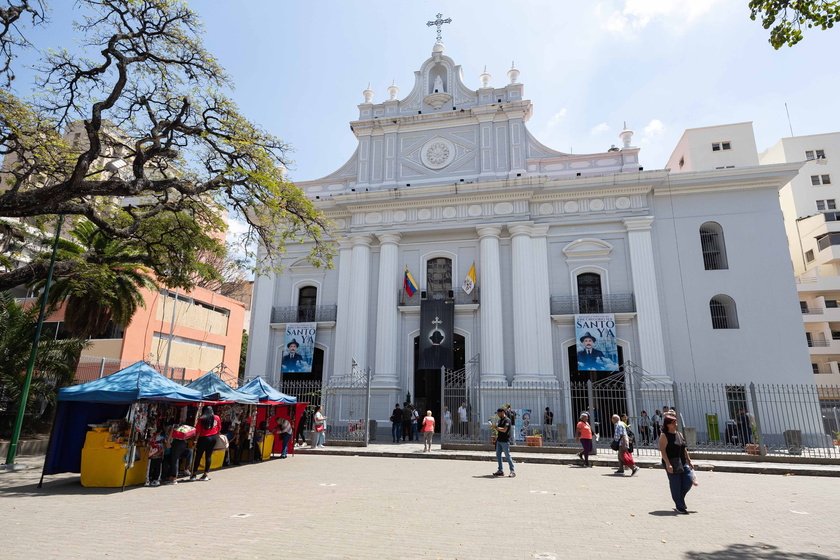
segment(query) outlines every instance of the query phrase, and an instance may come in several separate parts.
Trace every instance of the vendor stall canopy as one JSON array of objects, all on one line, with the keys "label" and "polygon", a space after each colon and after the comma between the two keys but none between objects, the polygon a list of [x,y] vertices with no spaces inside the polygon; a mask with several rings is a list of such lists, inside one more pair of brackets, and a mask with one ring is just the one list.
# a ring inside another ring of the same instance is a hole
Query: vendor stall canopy
[{"label": "vendor stall canopy", "polygon": [[261,403],[266,404],[292,404],[297,403],[297,398],[285,394],[273,388],[260,377],[256,377],[238,389],[241,392],[256,395]]},{"label": "vendor stall canopy", "polygon": [[232,402],[244,404],[257,404],[260,398],[255,394],[242,392],[234,389],[222,380],[216,373],[211,371],[190,383],[185,387],[199,391],[202,394],[205,401],[228,402]]},{"label": "vendor stall canopy", "polygon": [[108,376],[85,384],[59,389],[58,401],[73,401],[93,403],[97,402],[106,403],[130,403],[142,400],[197,402],[204,400],[202,392],[179,385],[159,373],[146,362],[140,361],[120,371]]}]

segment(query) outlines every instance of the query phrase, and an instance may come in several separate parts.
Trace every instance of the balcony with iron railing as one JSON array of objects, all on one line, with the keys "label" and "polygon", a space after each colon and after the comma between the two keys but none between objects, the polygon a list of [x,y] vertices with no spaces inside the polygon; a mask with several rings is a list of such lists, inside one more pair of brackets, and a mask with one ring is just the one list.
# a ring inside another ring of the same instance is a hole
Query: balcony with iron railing
[{"label": "balcony with iron railing", "polygon": [[634,313],[636,310],[634,294],[604,294],[600,296],[551,296],[550,301],[550,314],[555,315],[564,315],[598,313]]},{"label": "balcony with iron railing", "polygon": [[337,310],[337,305],[325,305],[321,306],[290,306],[272,307],[271,323],[319,322],[328,322],[336,320]]},{"label": "balcony with iron railing", "polygon": [[469,295],[460,288],[455,289],[448,292],[435,292],[423,290],[416,291],[411,297],[403,290],[399,290],[398,305],[403,306],[420,306],[420,302],[424,299],[435,300],[454,300],[455,305],[474,305],[480,303],[480,295],[479,288],[475,287]]}]

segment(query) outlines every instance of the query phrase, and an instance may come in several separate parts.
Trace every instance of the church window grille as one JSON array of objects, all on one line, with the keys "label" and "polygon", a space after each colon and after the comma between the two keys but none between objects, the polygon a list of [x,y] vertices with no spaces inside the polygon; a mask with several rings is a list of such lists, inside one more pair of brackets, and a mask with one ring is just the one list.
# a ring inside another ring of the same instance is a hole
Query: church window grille
[{"label": "church window grille", "polygon": [[580,313],[603,313],[603,298],[601,280],[601,276],[596,273],[584,273],[577,276],[578,308]]},{"label": "church window grille", "polygon": [[712,325],[712,329],[738,329],[739,326],[735,301],[730,296],[723,294],[719,294],[710,299],[710,309]]},{"label": "church window grille", "polygon": [[715,222],[706,222],[700,228],[700,238],[705,270],[724,270],[728,269],[728,263],[722,226]]},{"label": "church window grille", "polygon": [[441,257],[429,259],[426,264],[426,285],[427,297],[430,299],[445,299],[451,297],[449,294],[452,290],[452,263],[451,259]]}]

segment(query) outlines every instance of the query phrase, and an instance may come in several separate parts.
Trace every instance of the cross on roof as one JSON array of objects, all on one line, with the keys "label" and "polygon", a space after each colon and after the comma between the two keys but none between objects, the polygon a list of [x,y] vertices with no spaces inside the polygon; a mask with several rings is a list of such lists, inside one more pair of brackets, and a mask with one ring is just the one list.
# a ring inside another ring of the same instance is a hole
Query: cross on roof
[{"label": "cross on roof", "polygon": [[427,22],[427,26],[437,26],[437,38],[436,43],[442,43],[441,26],[452,22],[452,18],[442,19],[443,15],[439,12],[436,16],[437,20]]}]

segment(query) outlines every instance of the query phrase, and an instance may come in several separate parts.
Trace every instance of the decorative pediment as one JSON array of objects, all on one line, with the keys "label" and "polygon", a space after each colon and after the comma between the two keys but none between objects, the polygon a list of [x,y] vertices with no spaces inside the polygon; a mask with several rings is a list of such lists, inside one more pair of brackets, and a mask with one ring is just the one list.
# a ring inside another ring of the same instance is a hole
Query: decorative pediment
[{"label": "decorative pediment", "polygon": [[584,258],[588,259],[595,258],[603,258],[608,257],[614,247],[607,242],[596,238],[581,238],[570,243],[563,248],[563,252],[568,259]]}]

